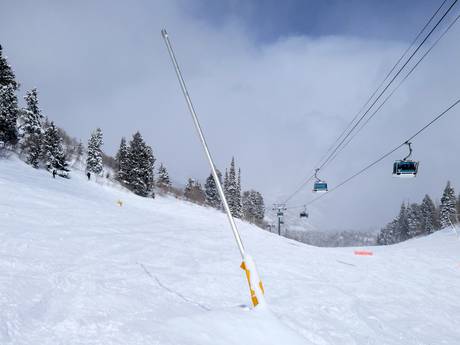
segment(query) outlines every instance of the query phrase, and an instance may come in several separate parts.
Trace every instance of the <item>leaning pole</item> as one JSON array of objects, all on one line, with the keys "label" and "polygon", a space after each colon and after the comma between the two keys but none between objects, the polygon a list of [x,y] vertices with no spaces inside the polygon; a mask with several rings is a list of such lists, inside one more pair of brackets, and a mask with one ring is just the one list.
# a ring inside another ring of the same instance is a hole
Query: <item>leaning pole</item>
[{"label": "leaning pole", "polygon": [[250,290],[251,300],[254,307],[264,305],[266,304],[264,297],[264,290],[263,285],[259,277],[252,257],[246,253],[238,230],[230,209],[214,164],[212,157],[202,130],[195,110],[189,94],[179,66],[172,47],[167,31],[164,28],[161,32],[171,59],[174,68],[182,91],[186,101],[189,110],[193,120],[194,125],[200,140],[211,170],[220,197],[238,248],[242,259],[241,268],[245,271]]}]

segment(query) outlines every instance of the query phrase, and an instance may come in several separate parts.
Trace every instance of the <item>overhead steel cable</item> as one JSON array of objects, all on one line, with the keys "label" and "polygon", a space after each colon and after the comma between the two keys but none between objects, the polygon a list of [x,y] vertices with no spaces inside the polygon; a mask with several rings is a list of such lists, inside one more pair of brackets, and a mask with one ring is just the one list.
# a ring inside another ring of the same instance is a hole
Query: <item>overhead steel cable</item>
[{"label": "overhead steel cable", "polygon": [[431,51],[447,33],[457,22],[460,17],[460,13],[445,29],[439,37],[435,40],[431,46],[423,55],[398,84],[377,108],[354,133],[346,143],[345,143],[331,160],[331,161],[335,159],[338,154],[343,151],[343,150],[352,140],[367,124],[383,106],[411,74]]},{"label": "overhead steel cable", "polygon": [[[334,144],[327,150],[325,155],[321,158],[315,166],[318,166],[324,159],[327,156],[326,160],[319,166],[319,169],[324,168],[327,164],[338,156],[337,152],[344,142],[364,118],[402,71],[439,25],[458,1],[456,0],[452,3],[435,25],[428,33],[401,68],[397,72],[375,100],[358,121],[348,132],[350,127],[362,111],[368,104],[391,74],[410,50],[436,16],[447,1],[448,0],[444,0],[435,12],[424,26],[419,32],[416,37],[397,61],[392,68],[387,74],[376,90],[372,94],[360,110],[349,123],[345,129],[334,142]],[[450,25],[416,64],[398,85],[374,112],[371,116],[372,117],[378,112],[399,87],[433,48],[458,19],[457,17]],[[314,175],[311,175],[291,194],[285,199],[284,203],[286,203],[294,197],[297,193],[301,191],[304,186],[314,178]],[[366,120],[365,124],[360,127],[358,131],[361,131],[364,126],[370,121]],[[352,139],[351,139],[346,142],[345,146],[349,144]],[[334,147],[336,148],[328,155],[327,155],[332,149]],[[343,137],[347,131],[347,136]],[[340,140],[340,144],[336,145]],[[342,151],[343,147],[339,150]],[[357,135],[355,134],[353,138]]]},{"label": "overhead steel cable", "polygon": [[329,162],[331,158],[340,147],[347,138],[359,124],[369,112],[395,80],[399,76],[403,70],[432,34],[458,1],[459,0],[454,0],[454,1],[442,16],[419,44],[406,61],[398,70],[396,74],[392,78],[382,91],[380,92],[378,96],[359,119],[352,127],[344,138],[340,142],[336,147],[329,155],[325,162],[318,168],[321,169]]},{"label": "overhead steel cable", "polygon": [[444,0],[441,4],[429,19],[413,40],[386,75],[379,85],[369,97],[362,107],[360,109],[339,136],[329,148],[326,152],[327,152],[320,160],[317,164],[321,163],[326,156],[335,146],[347,131],[353,123],[358,117],[381,88],[388,79],[393,72],[410,50],[415,44],[418,40],[422,34],[433,20],[448,0]]},{"label": "overhead steel cable", "polygon": [[291,200],[299,191],[303,189],[305,185],[309,183],[314,177],[314,175],[312,175],[304,181],[287,199],[283,202],[285,204]]},{"label": "overhead steel cable", "polygon": [[[302,205],[302,207],[310,205],[323,197],[328,194],[338,189],[356,177],[360,175],[383,160],[402,147],[412,140],[445,115],[453,108],[460,103],[460,99],[458,99],[448,107],[424,126],[403,142],[368,165],[352,175],[331,189],[326,193],[321,195]],[[289,208],[298,208],[296,206]]]}]

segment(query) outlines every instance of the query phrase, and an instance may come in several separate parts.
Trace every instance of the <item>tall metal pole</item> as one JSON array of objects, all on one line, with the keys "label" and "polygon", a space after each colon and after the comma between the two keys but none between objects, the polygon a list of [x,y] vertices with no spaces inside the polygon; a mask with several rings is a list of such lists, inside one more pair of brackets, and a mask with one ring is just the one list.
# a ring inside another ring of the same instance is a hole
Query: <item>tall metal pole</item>
[{"label": "tall metal pole", "polygon": [[281,216],[278,216],[278,235],[281,236]]},{"label": "tall metal pole", "polygon": [[243,244],[236,225],[232,215],[225,195],[215,167],[215,165],[205,139],[196,113],[178,64],[166,30],[163,28],[161,32],[163,37],[176,73],[178,79],[185,98],[196,129],[204,150],[211,169],[212,174],[215,182],[227,216],[240,253],[243,261],[245,257],[245,252]]},{"label": "tall metal pole", "polygon": [[277,212],[278,222],[278,234],[280,237],[281,233],[281,230],[282,218],[284,215],[283,211],[286,211],[287,209],[285,204],[284,203],[282,204],[274,204],[273,210]]}]

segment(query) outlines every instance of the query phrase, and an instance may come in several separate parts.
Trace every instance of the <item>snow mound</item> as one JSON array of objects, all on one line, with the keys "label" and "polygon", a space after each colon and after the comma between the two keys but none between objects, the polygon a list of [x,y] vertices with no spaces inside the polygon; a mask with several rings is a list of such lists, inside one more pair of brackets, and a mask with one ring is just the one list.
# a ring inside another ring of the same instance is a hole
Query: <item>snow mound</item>
[{"label": "snow mound", "polygon": [[266,308],[251,310],[247,308],[226,308],[225,310],[205,312],[189,317],[181,317],[172,319],[167,321],[162,333],[165,336],[161,343],[182,344],[212,344],[216,345],[239,344],[263,345],[268,344],[283,344],[302,345],[309,344],[309,342],[284,325]]},{"label": "snow mound", "polygon": [[270,234],[244,222],[237,222],[247,249],[254,258],[266,292],[267,308],[249,310],[249,291],[232,234],[222,213],[168,197],[149,199],[138,197],[114,186],[86,180],[85,175],[74,172],[71,179],[53,179],[48,172],[33,169],[14,159],[0,160],[0,344],[284,344],[460,344],[460,241],[450,229],[393,246],[364,248],[373,252],[372,256],[354,256],[355,248],[316,248]]}]

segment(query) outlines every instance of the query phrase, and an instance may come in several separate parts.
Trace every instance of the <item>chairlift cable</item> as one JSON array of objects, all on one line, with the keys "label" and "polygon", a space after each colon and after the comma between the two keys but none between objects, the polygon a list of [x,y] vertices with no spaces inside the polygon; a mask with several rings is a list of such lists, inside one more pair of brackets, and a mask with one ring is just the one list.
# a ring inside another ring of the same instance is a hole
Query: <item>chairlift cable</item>
[{"label": "chairlift cable", "polygon": [[454,1],[435,25],[428,33],[425,37],[419,44],[406,61],[399,69],[382,91],[380,92],[378,96],[359,119],[352,127],[344,138],[340,142],[336,147],[329,155],[319,168],[323,168],[331,159],[334,154],[341,146],[346,139],[354,130],[369,112],[394,81],[400,74],[407,65],[424,44],[439,25],[457,2],[459,0],[454,0]]},{"label": "chairlift cable", "polygon": [[398,84],[377,108],[353,134],[345,144],[336,152],[335,156],[331,158],[331,161],[335,159],[344,149],[360,132],[375,115],[391,97],[418,66],[431,51],[438,43],[457,22],[460,17],[460,13],[449,25],[443,32],[435,41],[431,46],[423,55]]},{"label": "chairlift cable", "polygon": [[[386,98],[351,138],[347,141],[345,145],[341,147],[342,144],[350,135],[356,127],[385,92],[392,83],[435,30],[457,2],[459,0],[455,0],[443,15],[429,32],[404,64],[376,99],[343,139],[341,140],[339,145],[337,145],[332,153],[327,156],[328,158],[320,165],[319,169],[322,169],[328,163],[337,157],[338,155],[349,143],[375,115],[383,106],[401,85],[438,43],[456,22],[459,19],[460,15],[455,18],[455,19],[424,54],[400,82],[397,86]],[[324,159],[324,158],[331,150],[356,119],[361,112],[381,87],[404,57],[435,17],[447,1],[445,0],[442,3],[420,31],[412,42],[388,73],[382,82],[369,98],[361,109],[352,120],[341,134],[318,162],[315,166],[318,166]],[[298,193],[313,179],[315,175],[311,175],[291,194],[285,199],[284,204],[289,201]],[[337,152],[340,146],[340,152]]]},{"label": "chairlift cable", "polygon": [[326,156],[335,146],[343,136],[348,130],[353,123],[358,117],[377,93],[388,79],[393,72],[410,50],[415,44],[422,34],[433,20],[448,0],[444,0],[441,4],[426,23],[403,53],[396,62],[379,85],[370,96],[364,104],[349,123],[339,136],[334,142],[328,149],[325,154],[316,165],[317,167],[321,163]]},{"label": "chairlift cable", "polygon": [[363,173],[380,162],[405,145],[424,131],[434,123],[449,112],[453,108],[460,103],[460,99],[458,99],[441,113],[434,118],[419,130],[406,140],[376,160],[360,170],[337,185],[328,191],[330,192],[321,195],[308,202],[304,205],[308,206],[320,199],[326,195],[336,190]]}]

